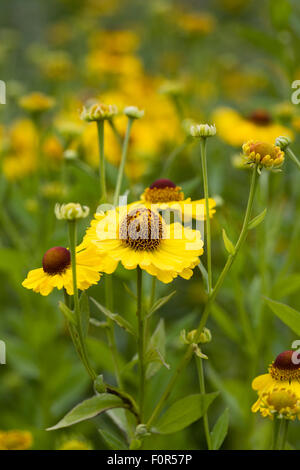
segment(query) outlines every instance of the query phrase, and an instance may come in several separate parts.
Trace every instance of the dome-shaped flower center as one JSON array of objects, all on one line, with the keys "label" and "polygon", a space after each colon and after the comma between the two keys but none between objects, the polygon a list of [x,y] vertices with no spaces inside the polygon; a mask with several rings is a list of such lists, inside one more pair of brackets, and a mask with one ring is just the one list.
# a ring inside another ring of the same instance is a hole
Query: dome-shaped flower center
[{"label": "dome-shaped flower center", "polygon": [[279,390],[275,390],[268,395],[267,401],[268,405],[272,406],[277,412],[281,412],[283,409],[288,408],[293,408],[297,404],[298,400],[296,395],[290,391],[288,390],[283,389]]},{"label": "dome-shaped flower center", "polygon": [[274,145],[264,142],[251,140],[245,143],[242,147],[244,156],[250,165],[257,164],[261,167],[272,168],[281,166],[284,160],[284,153],[279,146]]},{"label": "dome-shaped flower center", "polygon": [[155,213],[149,209],[145,208],[138,208],[130,212],[122,221],[120,225],[120,238],[125,245],[136,251],[153,251],[158,248],[163,237],[163,223],[160,215]]},{"label": "dome-shaped flower center", "polygon": [[272,377],[276,380],[282,381],[286,381],[299,380],[300,378],[300,362],[296,363],[300,360],[300,355],[296,351],[288,350],[279,354],[271,365],[269,371]]},{"label": "dome-shaped flower center", "polygon": [[51,275],[60,274],[64,272],[71,264],[71,258],[69,250],[63,247],[53,247],[46,251],[43,257],[42,264],[44,272]]},{"label": "dome-shaped flower center", "polygon": [[154,204],[157,203],[164,203],[176,201],[182,201],[184,198],[184,194],[181,190],[181,188],[175,185],[171,180],[167,179],[158,179],[147,188],[144,193],[143,197],[146,201]]},{"label": "dome-shaped flower center", "polygon": [[248,116],[248,120],[259,126],[265,126],[269,125],[272,121],[272,119],[270,115],[266,110],[262,109],[258,109],[254,111]]}]

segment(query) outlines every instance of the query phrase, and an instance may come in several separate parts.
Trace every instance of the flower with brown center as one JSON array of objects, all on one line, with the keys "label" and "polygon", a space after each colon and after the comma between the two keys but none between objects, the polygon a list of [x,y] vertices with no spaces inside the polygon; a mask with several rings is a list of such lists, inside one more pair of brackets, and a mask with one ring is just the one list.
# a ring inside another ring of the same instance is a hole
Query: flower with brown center
[{"label": "flower with brown center", "polygon": [[257,141],[249,141],[242,146],[244,156],[247,164],[251,166],[257,165],[259,169],[263,168],[272,169],[278,169],[283,164],[284,160],[284,152],[278,146],[270,144],[265,142]]}]

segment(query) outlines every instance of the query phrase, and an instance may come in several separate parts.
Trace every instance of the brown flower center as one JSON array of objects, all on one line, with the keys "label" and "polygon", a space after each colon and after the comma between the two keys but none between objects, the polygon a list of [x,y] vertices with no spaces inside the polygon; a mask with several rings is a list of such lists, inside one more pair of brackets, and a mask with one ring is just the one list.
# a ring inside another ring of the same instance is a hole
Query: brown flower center
[{"label": "brown flower center", "polygon": [[296,363],[300,360],[300,354],[297,355],[296,351],[291,350],[287,350],[279,354],[271,365],[269,371],[272,377],[276,380],[284,381],[299,380],[300,378],[300,363]]},{"label": "brown flower center", "polygon": [[265,126],[269,125],[272,121],[272,119],[270,115],[266,110],[262,109],[258,109],[254,111],[249,115],[248,115],[247,119],[255,124],[259,126]]},{"label": "brown flower center", "polygon": [[42,264],[44,272],[51,275],[60,274],[64,272],[71,264],[71,258],[69,250],[63,247],[54,247],[47,250],[43,257]]},{"label": "brown flower center", "polygon": [[156,203],[164,203],[176,201],[182,201],[184,198],[184,194],[181,190],[181,188],[175,185],[171,180],[167,179],[158,179],[147,188],[144,193],[144,199],[148,202],[155,204]]},{"label": "brown flower center", "polygon": [[160,215],[153,212],[149,209],[145,208],[138,208],[130,212],[123,220],[120,225],[120,238],[125,245],[136,251],[153,251],[158,248],[163,237],[163,224]]}]

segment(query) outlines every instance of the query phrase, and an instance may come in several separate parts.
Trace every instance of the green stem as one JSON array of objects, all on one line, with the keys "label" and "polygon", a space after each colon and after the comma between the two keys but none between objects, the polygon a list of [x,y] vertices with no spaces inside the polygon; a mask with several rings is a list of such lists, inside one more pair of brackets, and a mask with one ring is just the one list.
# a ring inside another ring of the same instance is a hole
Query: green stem
[{"label": "green stem", "polygon": [[152,276],[151,293],[150,299],[150,303],[149,307],[150,309],[153,305],[155,301],[156,287],[156,276]]},{"label": "green stem", "polygon": [[98,138],[99,146],[99,174],[101,193],[101,201],[105,201],[107,200],[106,179],[105,164],[104,151],[104,122],[102,119],[101,121],[97,121]]},{"label": "green stem", "polygon": [[[80,356],[85,367],[92,380],[94,380],[97,376],[95,372],[90,364],[88,359],[82,326],[82,323],[77,284],[76,259],[77,234],[76,227],[76,220],[68,220],[69,230],[69,237],[71,257],[72,277],[73,283],[74,308],[76,320],[76,332],[78,336],[78,343],[76,340],[75,348],[77,343],[79,350]],[[73,334],[72,337],[73,340]]]},{"label": "green stem", "polygon": [[[257,166],[255,166],[253,170],[247,207],[241,232],[235,247],[234,253],[229,256],[223,269],[210,296],[208,296],[208,301],[204,309],[195,337],[195,342],[196,342],[206,324],[210,311],[211,304],[213,303],[224,281],[226,276],[236,257],[246,237],[248,230],[248,225],[250,220],[257,183],[258,174],[257,171]],[[178,378],[191,359],[194,352],[193,346],[190,345],[178,366],[166,389],[154,410],[148,422],[148,427],[154,421],[160,412],[166,400],[170,394]]]},{"label": "green stem", "polygon": [[133,119],[129,117],[128,120],[127,128],[125,136],[123,145],[122,152],[121,160],[118,172],[117,181],[115,189],[114,198],[114,206],[117,206],[122,184],[123,175],[127,156],[128,146],[131,128],[133,123]]},{"label": "green stem", "polygon": [[[198,374],[200,390],[201,394],[205,395],[205,385],[204,372],[202,358],[195,356]],[[204,428],[205,434],[208,450],[212,450],[211,434],[210,433],[209,427],[208,414],[204,412],[203,418]]]},{"label": "green stem", "polygon": [[289,420],[284,418],[283,423],[281,426],[283,428],[282,431],[282,436],[280,445],[279,449],[281,450],[285,450],[285,448],[287,440],[288,429],[289,425]]},{"label": "green stem", "polygon": [[286,148],[286,152],[293,162],[295,163],[299,170],[300,170],[300,162],[292,150],[288,147]]},{"label": "green stem", "polygon": [[209,203],[208,182],[207,169],[206,146],[206,138],[201,138],[200,142],[201,152],[202,173],[203,179],[204,190],[205,202],[205,209],[206,215],[205,219],[206,223],[206,243],[207,261],[208,283],[208,292],[210,296],[212,289],[212,272],[211,249],[211,233],[209,211]]},{"label": "green stem", "polygon": [[280,430],[282,422],[282,420],[280,420],[275,417],[273,421],[273,432],[272,449],[270,450],[278,450],[279,442]]},{"label": "green stem", "polygon": [[139,380],[140,386],[139,395],[140,411],[140,415],[141,423],[143,423],[144,415],[144,409],[145,387],[145,366],[144,361],[145,357],[144,344],[145,331],[144,325],[144,321],[142,309],[142,270],[138,265],[137,270],[137,306],[138,328],[138,346],[139,368]]}]

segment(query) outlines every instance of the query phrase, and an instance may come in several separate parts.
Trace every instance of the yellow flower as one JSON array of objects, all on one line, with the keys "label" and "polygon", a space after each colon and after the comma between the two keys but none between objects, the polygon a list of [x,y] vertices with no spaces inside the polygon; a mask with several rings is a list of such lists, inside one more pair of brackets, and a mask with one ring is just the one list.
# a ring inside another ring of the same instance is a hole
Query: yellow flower
[{"label": "yellow flower", "polygon": [[87,108],[83,107],[81,114],[81,119],[88,122],[98,121],[102,121],[104,120],[113,118],[118,112],[118,109],[116,105],[107,105],[103,103],[96,103]]},{"label": "yellow flower", "polygon": [[296,351],[288,350],[279,354],[274,361],[269,367],[269,373],[261,375],[255,378],[252,383],[252,388],[258,392],[258,400],[252,405],[252,412],[260,411],[263,417],[269,416],[271,419],[275,415],[281,418],[294,419],[297,417],[300,419],[300,364],[293,363],[293,355]]},{"label": "yellow flower", "polygon": [[216,25],[216,20],[211,14],[202,12],[196,12],[188,13],[178,12],[178,25],[185,31],[189,33],[209,34],[215,29]]},{"label": "yellow flower", "polygon": [[243,154],[248,165],[252,166],[257,164],[259,168],[265,168],[269,169],[278,168],[283,164],[284,160],[284,153],[279,146],[273,145],[268,143],[257,141],[249,141],[243,145]]},{"label": "yellow flower", "polygon": [[32,446],[33,440],[31,432],[18,430],[2,431],[0,429],[0,450],[27,450]]},{"label": "yellow flower", "polygon": [[42,93],[38,92],[34,92],[29,94],[22,97],[19,101],[19,105],[25,110],[30,112],[35,113],[46,111],[50,109],[54,106],[55,102],[54,99]]},{"label": "yellow flower", "polygon": [[[54,288],[61,289],[64,287],[69,295],[73,295],[73,287],[71,263],[71,258],[69,250],[63,247],[52,247],[43,255],[42,268],[31,270],[21,285],[26,288],[45,296],[49,295]],[[91,248],[85,250],[77,246],[76,258],[77,278],[78,289],[85,290],[99,281],[100,277],[99,269],[101,264],[101,260],[95,249]]]},{"label": "yellow flower", "polygon": [[[182,221],[191,219],[204,220],[206,216],[205,209],[205,199],[193,201],[189,198],[185,198],[184,194],[181,190],[181,187],[177,186],[169,179],[158,179],[147,188],[146,189],[141,196],[141,200],[130,205],[130,207],[141,204],[149,208],[164,210],[171,210],[180,213],[182,217]],[[211,219],[216,211],[215,210],[216,203],[213,199],[209,199],[210,217]]]},{"label": "yellow flower", "polygon": [[64,149],[62,144],[59,138],[54,135],[50,136],[48,136],[45,140],[42,147],[43,152],[48,159],[55,161],[61,161],[63,158],[63,151]]},{"label": "yellow flower", "polygon": [[286,135],[292,139],[293,139],[293,134],[291,130],[280,124],[274,122],[269,114],[263,110],[256,110],[247,117],[242,116],[241,114],[234,110],[229,108],[219,108],[214,113],[212,117],[218,130],[218,135],[227,143],[233,146],[241,146],[242,144],[250,139],[257,140],[273,144],[276,138],[281,135]]},{"label": "yellow flower", "polygon": [[85,441],[80,440],[75,438],[74,438],[64,442],[58,449],[59,450],[92,450],[92,446],[88,443]]},{"label": "yellow flower", "polygon": [[179,222],[167,226],[158,213],[142,206],[129,211],[127,206],[96,215],[83,240],[83,246],[94,245],[101,256],[102,270],[106,272],[113,272],[120,261],[126,269],[134,269],[139,266],[150,274],[157,277],[161,282],[168,283],[178,276],[188,279],[193,275],[192,269],[199,264],[199,257],[203,252],[203,242],[199,231],[186,229]]}]

